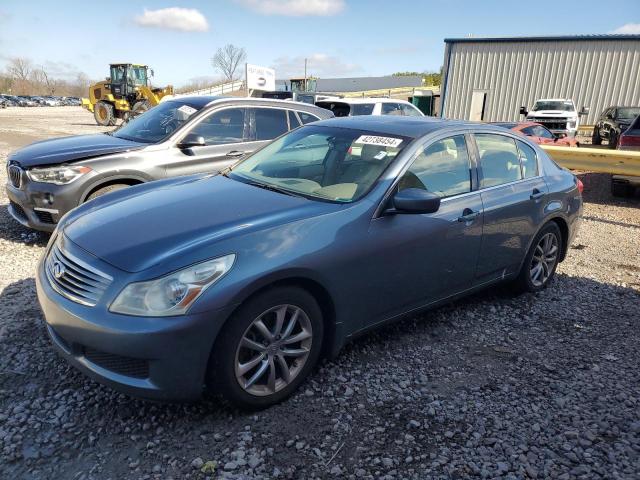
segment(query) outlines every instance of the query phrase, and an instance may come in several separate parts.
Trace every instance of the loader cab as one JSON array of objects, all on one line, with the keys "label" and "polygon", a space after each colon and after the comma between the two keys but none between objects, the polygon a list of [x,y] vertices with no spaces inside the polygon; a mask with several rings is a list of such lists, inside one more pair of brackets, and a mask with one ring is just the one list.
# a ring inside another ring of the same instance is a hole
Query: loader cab
[{"label": "loader cab", "polygon": [[148,67],[145,65],[129,64],[110,64],[110,89],[115,98],[121,99],[136,96],[136,86],[148,86]]}]

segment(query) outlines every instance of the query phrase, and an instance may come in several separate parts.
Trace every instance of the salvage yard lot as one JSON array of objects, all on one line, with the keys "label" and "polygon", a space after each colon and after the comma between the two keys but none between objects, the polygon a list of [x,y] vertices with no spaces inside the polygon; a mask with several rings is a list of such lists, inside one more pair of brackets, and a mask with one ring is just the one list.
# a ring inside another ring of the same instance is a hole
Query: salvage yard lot
[{"label": "salvage yard lot", "polygon": [[[586,201],[581,231],[551,287],[539,294],[515,297],[501,287],[395,324],[351,343],[335,361],[325,362],[290,400],[260,413],[238,412],[214,397],[189,405],[168,405],[135,400],[92,382],[59,359],[48,342],[35,294],[34,270],[48,237],[21,227],[8,216],[4,191],[0,198],[0,478],[126,479],[151,478],[389,478],[637,478],[640,474],[640,329],[640,199],[612,199],[607,175],[583,174]],[[0,110],[0,160],[4,161],[9,151],[29,142],[54,136],[103,131],[88,112],[73,107]],[[3,167],[0,182],[7,183]]]}]

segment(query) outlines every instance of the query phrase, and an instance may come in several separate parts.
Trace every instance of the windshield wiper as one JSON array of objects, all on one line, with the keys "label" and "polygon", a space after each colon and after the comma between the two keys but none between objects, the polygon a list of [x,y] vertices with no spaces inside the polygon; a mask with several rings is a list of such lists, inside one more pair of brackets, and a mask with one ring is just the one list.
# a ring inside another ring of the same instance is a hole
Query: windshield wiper
[{"label": "windshield wiper", "polygon": [[267,190],[287,195],[291,196],[302,197],[304,198],[303,195],[294,192],[290,190],[279,187],[272,184],[268,184],[251,181],[246,182],[253,186]]}]

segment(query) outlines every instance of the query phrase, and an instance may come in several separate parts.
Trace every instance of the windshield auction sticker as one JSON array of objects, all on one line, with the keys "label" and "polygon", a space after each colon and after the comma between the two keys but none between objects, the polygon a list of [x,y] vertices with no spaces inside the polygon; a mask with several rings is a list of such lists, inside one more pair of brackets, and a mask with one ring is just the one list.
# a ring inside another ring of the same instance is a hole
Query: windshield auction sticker
[{"label": "windshield auction sticker", "polygon": [[398,138],[378,136],[368,135],[362,135],[353,143],[358,144],[362,144],[382,146],[389,147],[397,147],[401,144],[403,140]]},{"label": "windshield auction sticker", "polygon": [[188,116],[189,116],[196,112],[197,110],[194,108],[188,105],[183,105],[177,109]]}]

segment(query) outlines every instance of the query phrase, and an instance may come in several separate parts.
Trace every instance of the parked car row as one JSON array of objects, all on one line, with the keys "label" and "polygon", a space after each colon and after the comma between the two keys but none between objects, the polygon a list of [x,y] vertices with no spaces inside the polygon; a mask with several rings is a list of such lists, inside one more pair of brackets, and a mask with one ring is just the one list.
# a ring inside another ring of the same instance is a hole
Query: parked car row
[{"label": "parked car row", "polygon": [[558,167],[528,137],[492,125],[427,119],[418,114],[370,115],[335,118],[331,110],[296,102],[249,98],[183,97],[165,101],[111,133],[46,140],[20,149],[8,157],[10,213],[16,220],[35,229],[54,230],[36,274],[37,291],[51,341],[60,354],[83,373],[124,392],[147,398],[178,400],[194,399],[210,388],[244,408],[263,408],[287,398],[311,372],[321,356],[335,356],[350,338],[416,310],[428,308],[506,280],[523,292],[546,289],[577,230],[582,206],[582,184],[569,172]]},{"label": "parked car row", "polygon": [[19,96],[6,94],[0,94],[0,105],[7,107],[25,107],[48,106],[77,106],[81,105],[81,100],[77,97],[47,96],[33,96],[23,95]]}]

